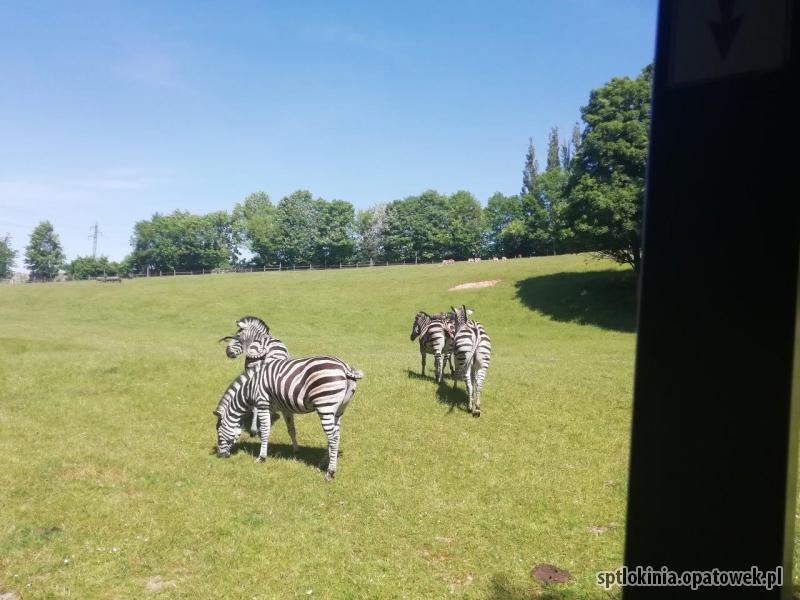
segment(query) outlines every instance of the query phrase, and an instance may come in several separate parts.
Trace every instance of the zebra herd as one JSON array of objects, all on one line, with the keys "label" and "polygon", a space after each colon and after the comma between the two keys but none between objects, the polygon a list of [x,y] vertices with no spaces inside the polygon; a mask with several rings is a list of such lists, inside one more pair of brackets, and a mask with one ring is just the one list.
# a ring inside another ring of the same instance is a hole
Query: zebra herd
[{"label": "zebra herd", "polygon": [[[490,362],[491,342],[485,328],[478,322],[468,318],[474,312],[463,305],[458,309],[451,307],[451,312],[437,313],[431,316],[421,310],[415,316],[410,337],[411,342],[418,338],[419,342],[423,377],[425,373],[426,354],[434,354],[435,366],[435,379],[439,384],[444,380],[444,361],[448,362],[455,387],[459,378],[464,380],[468,397],[468,410],[475,418],[481,415],[480,394]],[[452,360],[455,355],[455,371]]]},{"label": "zebra herd", "polygon": [[[218,457],[227,459],[241,435],[242,422],[250,415],[250,435],[261,437],[257,463],[266,460],[271,427],[281,415],[286,422],[294,454],[298,451],[294,415],[316,412],[328,441],[326,479],[333,479],[336,473],[340,438],[340,420],[356,390],[356,383],[364,374],[333,355],[291,359],[286,344],[271,335],[268,325],[259,318],[247,315],[237,322],[237,333],[219,339],[226,342],[226,355],[232,359],[245,355],[245,370],[226,389],[213,413],[217,418],[217,445],[215,450]],[[450,312],[431,315],[420,311],[415,317],[410,340],[419,339],[423,376],[427,354],[434,354],[437,383],[443,381],[444,361],[448,362],[455,386],[459,377],[464,379],[469,400],[469,412],[480,417],[480,393],[489,363],[491,348],[490,340],[481,324],[469,318],[472,311],[463,306]]]}]

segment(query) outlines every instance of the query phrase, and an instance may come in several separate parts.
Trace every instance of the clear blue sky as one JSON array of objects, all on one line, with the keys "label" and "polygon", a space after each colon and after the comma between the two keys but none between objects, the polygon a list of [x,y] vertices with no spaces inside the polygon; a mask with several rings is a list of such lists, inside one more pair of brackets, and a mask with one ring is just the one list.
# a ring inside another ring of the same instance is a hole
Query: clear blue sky
[{"label": "clear blue sky", "polygon": [[0,2],[0,235],[9,233],[20,257],[37,222],[47,219],[54,225],[68,258],[91,254],[90,227],[97,220],[102,232],[97,251],[119,261],[128,253],[133,224],[157,212],[229,210],[250,192],[265,190],[275,202],[295,189],[310,189],[317,197],[346,199],[359,209],[434,188],[445,194],[466,188],[484,202],[493,192],[518,193],[528,138],[533,137],[540,163],[544,163],[547,132],[552,125],[569,134],[592,90],[615,76],[634,76],[653,58],[657,0],[567,0],[504,2],[141,2]]}]

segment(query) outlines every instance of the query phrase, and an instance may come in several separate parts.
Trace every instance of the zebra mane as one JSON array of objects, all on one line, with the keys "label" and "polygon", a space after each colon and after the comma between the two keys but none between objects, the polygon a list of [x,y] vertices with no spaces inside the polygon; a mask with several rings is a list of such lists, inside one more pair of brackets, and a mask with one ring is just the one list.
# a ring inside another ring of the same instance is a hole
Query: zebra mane
[{"label": "zebra mane", "polygon": [[267,334],[269,333],[269,327],[266,322],[259,318],[254,316],[245,316],[237,321],[237,325],[240,329],[251,328],[251,327],[255,329],[260,333]]}]

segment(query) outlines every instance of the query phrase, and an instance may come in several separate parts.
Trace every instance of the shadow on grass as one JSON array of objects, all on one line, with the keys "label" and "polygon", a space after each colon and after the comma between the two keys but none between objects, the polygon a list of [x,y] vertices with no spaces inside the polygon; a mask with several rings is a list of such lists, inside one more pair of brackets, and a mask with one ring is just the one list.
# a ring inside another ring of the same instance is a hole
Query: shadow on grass
[{"label": "shadow on grass", "polygon": [[[268,446],[268,458],[272,458],[295,459],[317,469],[322,469],[323,462],[327,457],[327,447],[309,447],[299,446],[297,455],[293,455],[291,444],[277,443],[270,442]],[[260,441],[240,441],[233,453],[244,452],[248,453],[254,457],[258,456],[260,449]],[[339,457],[341,458],[343,454],[340,448]]]},{"label": "shadow on grass", "polygon": [[556,585],[550,586],[543,586],[533,583],[528,586],[519,585],[511,582],[505,574],[495,574],[492,578],[488,597],[494,600],[527,600],[531,599],[544,600],[570,600],[575,598],[575,593],[571,589]]},{"label": "shadow on grass", "polygon": [[595,325],[607,329],[625,332],[635,332],[636,304],[636,275],[631,271],[606,270],[589,272],[569,272],[533,277],[517,282],[517,297],[530,309],[539,311],[556,321]]},{"label": "shadow on grass", "polygon": [[437,385],[436,392],[436,397],[439,402],[450,407],[450,413],[457,408],[467,413],[468,399],[464,385],[460,379],[460,385],[457,389],[453,389],[453,376],[448,371],[446,366],[446,372],[442,382],[437,384],[434,375],[429,375],[423,376],[418,372],[407,369],[407,375],[409,379],[414,379],[421,380],[433,383]]}]

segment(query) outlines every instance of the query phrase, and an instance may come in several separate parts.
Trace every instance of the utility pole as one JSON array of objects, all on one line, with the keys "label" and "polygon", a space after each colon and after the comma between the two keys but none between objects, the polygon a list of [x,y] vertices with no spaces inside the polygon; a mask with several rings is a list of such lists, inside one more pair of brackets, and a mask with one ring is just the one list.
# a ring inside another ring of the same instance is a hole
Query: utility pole
[{"label": "utility pole", "polygon": [[88,237],[93,239],[92,259],[96,259],[97,243],[98,235],[102,234],[101,233],[98,228],[98,223],[96,222],[93,227],[90,228],[91,233]]}]

